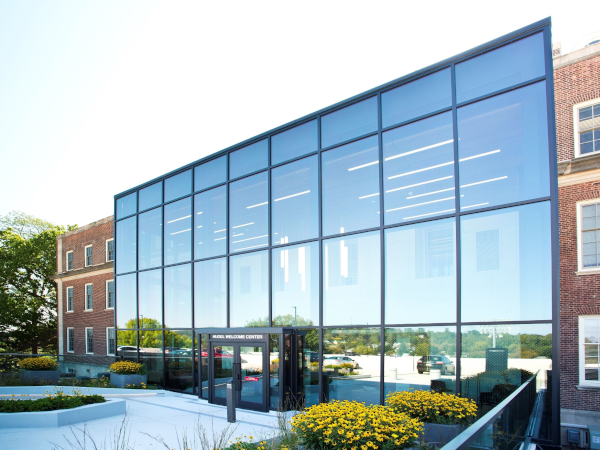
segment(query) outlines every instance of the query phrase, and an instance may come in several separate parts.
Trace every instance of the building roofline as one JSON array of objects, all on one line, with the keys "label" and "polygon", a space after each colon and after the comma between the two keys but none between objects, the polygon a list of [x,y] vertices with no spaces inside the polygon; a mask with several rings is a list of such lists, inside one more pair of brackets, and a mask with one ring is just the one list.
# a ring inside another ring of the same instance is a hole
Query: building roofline
[{"label": "building roofline", "polygon": [[57,239],[62,239],[79,233],[90,229],[103,224],[114,221],[114,216],[112,215],[99,220],[75,229],[75,230],[68,231],[58,236]]},{"label": "building roofline", "polygon": [[343,106],[348,105],[373,95],[378,91],[408,82],[447,66],[457,60],[465,58],[472,54],[480,52],[523,34],[529,33],[537,29],[541,29],[547,25],[551,25],[551,16],[538,21],[495,39],[446,59],[396,79],[324,108],[306,115],[287,123],[235,144],[159,176],[153,179],[114,195],[115,200],[119,198],[160,181],[164,179],[190,169],[199,164],[224,155],[233,150],[238,149],[265,138],[272,134],[286,130],[324,113],[331,112]]},{"label": "building roofline", "polygon": [[586,60],[600,55],[600,42],[583,48],[567,54],[559,56],[553,59],[554,70]]}]

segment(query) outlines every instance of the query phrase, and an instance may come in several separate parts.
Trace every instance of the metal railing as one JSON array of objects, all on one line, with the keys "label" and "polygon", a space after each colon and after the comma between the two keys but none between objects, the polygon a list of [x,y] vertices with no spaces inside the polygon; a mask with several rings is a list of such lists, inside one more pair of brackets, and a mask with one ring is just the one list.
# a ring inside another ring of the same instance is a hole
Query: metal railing
[{"label": "metal railing", "polygon": [[465,450],[469,448],[480,449],[511,450],[520,446],[527,440],[527,445],[524,449],[528,448],[533,433],[538,425],[532,418],[537,418],[536,411],[541,411],[544,405],[539,403],[543,397],[541,392],[536,395],[536,373],[526,381],[507,397],[454,439],[443,446],[440,450]]}]

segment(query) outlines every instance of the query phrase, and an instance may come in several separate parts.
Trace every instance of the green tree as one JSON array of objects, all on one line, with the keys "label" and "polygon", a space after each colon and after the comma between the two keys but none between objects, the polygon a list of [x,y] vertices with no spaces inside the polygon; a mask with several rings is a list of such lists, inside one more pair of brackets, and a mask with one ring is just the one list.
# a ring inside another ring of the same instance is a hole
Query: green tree
[{"label": "green tree", "polygon": [[36,354],[39,350],[48,351],[55,350],[57,345],[57,311],[56,288],[50,277],[56,273],[56,239],[58,235],[75,228],[75,226],[65,228],[19,212],[14,211],[4,216],[0,216],[0,340],[4,351],[29,352]]}]

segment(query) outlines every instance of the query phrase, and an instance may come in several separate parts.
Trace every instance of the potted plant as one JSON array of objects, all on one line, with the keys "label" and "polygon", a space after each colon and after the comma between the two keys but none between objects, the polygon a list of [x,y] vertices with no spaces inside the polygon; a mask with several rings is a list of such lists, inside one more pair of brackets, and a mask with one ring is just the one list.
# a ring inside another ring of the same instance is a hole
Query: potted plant
[{"label": "potted plant", "polygon": [[121,362],[116,362],[111,365],[109,370],[110,374],[110,383],[116,387],[123,388],[128,386],[147,384],[147,370],[146,365],[130,361],[119,361]]},{"label": "potted plant", "polygon": [[405,413],[410,417],[424,422],[424,428],[421,438],[422,442],[440,447],[448,443],[464,430],[476,416],[477,408],[476,404],[473,400],[462,398],[452,394],[421,390],[411,390],[388,393],[386,401],[388,406],[399,413]]},{"label": "potted plant", "polygon": [[31,358],[26,358],[22,359],[18,362],[21,372],[22,379],[28,381],[32,381],[47,382],[53,384],[58,384],[59,380],[59,374],[58,365],[55,360],[49,357],[35,357]]}]

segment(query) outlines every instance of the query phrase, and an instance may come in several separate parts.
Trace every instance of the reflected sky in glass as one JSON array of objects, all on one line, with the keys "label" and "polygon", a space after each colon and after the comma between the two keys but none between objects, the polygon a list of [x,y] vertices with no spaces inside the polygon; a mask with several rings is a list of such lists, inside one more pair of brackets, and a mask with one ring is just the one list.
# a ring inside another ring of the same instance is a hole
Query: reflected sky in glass
[{"label": "reflected sky in glass", "polygon": [[192,327],[192,287],[191,264],[185,264],[164,268],[164,328],[188,328]]},{"label": "reflected sky in glass", "polygon": [[275,135],[271,139],[271,164],[277,164],[318,150],[318,138],[317,119],[303,124],[299,125],[291,129]]},{"label": "reflected sky in glass", "polygon": [[138,273],[139,299],[139,305],[138,309],[140,325],[140,328],[162,328],[162,301],[163,297],[162,274],[162,269],[146,271]]},{"label": "reflected sky in glass", "polygon": [[204,261],[196,262],[194,266],[194,301],[195,327],[227,327],[227,263],[226,258],[220,258]]},{"label": "reflected sky in glass", "polygon": [[194,259],[201,259],[224,254],[226,253],[227,244],[226,239],[227,235],[226,222],[227,207],[226,198],[226,186],[221,186],[201,193],[194,196]]},{"label": "reflected sky in glass", "polygon": [[229,170],[231,179],[233,179],[256,171],[268,167],[268,139],[263,139],[263,140],[247,146],[239,150],[229,153],[230,163]]},{"label": "reflected sky in glass", "polygon": [[377,98],[374,97],[351,105],[326,115],[321,118],[321,144],[323,148],[372,132],[376,131],[378,127]]},{"label": "reflected sky in glass", "polygon": [[226,155],[207,162],[194,168],[194,190],[199,191],[218,184],[224,183],[227,179],[227,156]]},{"label": "reflected sky in glass", "polygon": [[164,198],[165,202],[168,202],[172,200],[186,195],[191,193],[192,185],[192,170],[188,170],[184,172],[166,179],[165,182],[165,189]]},{"label": "reflected sky in glass", "polygon": [[157,182],[139,191],[139,211],[143,211],[158,205],[162,203],[162,182]]},{"label": "reflected sky in glass", "polygon": [[119,294],[119,302],[118,307],[116,310],[117,328],[137,328],[137,323],[136,319],[137,315],[137,301],[136,278],[136,274],[129,274],[127,275],[117,277],[116,287]]},{"label": "reflected sky in glass", "polygon": [[269,310],[268,254],[267,250],[229,257],[230,259],[230,327],[261,326],[265,327],[269,326],[268,322]]},{"label": "reflected sky in glass", "polygon": [[136,231],[137,217],[132,217],[127,219],[117,222],[116,227],[116,236],[118,244],[116,250],[116,274],[131,272],[136,270]]},{"label": "reflected sky in glass", "polygon": [[191,260],[191,239],[192,223],[191,198],[189,197],[165,206],[164,217],[165,222],[164,231],[164,241],[165,265],[188,261]]},{"label": "reflected sky in glass", "polygon": [[137,212],[137,193],[135,192],[124,197],[117,199],[116,203],[116,216],[117,220],[128,216]]},{"label": "reflected sky in glass", "polygon": [[230,183],[230,228],[229,232],[230,244],[230,252],[249,250],[268,246],[268,172],[263,172],[258,174]]},{"label": "reflected sky in glass", "polygon": [[139,224],[138,237],[139,243],[138,260],[139,270],[147,269],[162,266],[162,208],[160,207],[146,212],[139,215]]}]

